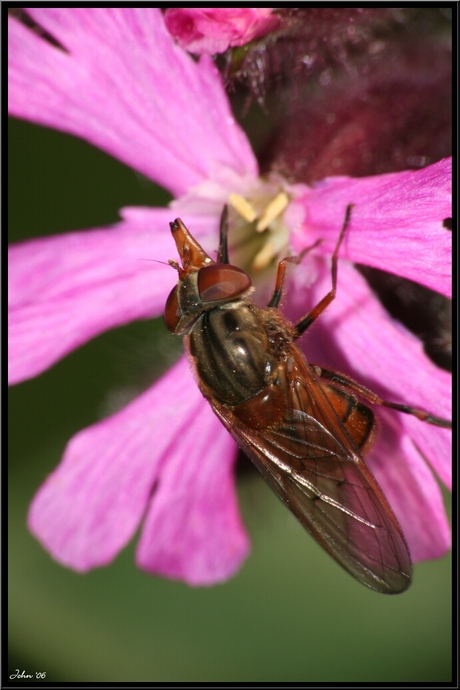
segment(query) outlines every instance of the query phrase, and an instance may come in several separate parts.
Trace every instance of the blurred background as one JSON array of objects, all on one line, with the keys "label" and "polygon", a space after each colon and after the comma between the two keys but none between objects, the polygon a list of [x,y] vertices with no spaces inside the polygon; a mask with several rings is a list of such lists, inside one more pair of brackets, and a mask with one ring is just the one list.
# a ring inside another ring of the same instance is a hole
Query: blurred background
[{"label": "blurred background", "polygon": [[[26,516],[31,497],[60,460],[65,444],[73,434],[105,415],[109,399],[128,388],[146,386],[159,372],[159,359],[172,340],[160,322],[138,322],[100,336],[37,377],[9,390],[9,673],[45,671],[49,682],[153,681],[446,682],[451,679],[451,558],[416,565],[413,586],[401,596],[389,597],[373,593],[343,572],[298,524],[256,473],[244,472],[239,476],[239,496],[244,520],[252,540],[252,553],[237,576],[223,585],[198,589],[147,575],[134,567],[134,541],[111,566],[80,575],[57,565],[26,530]],[[9,241],[117,222],[117,209],[125,205],[163,205],[168,199],[166,193],[107,155],[74,138],[40,127],[9,119]]]}]

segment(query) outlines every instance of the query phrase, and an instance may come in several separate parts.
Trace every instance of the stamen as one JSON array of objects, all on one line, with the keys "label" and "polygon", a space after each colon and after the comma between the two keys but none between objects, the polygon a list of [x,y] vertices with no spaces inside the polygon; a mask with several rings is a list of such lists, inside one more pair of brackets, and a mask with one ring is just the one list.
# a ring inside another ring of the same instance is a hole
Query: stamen
[{"label": "stamen", "polygon": [[253,222],[257,216],[256,212],[250,203],[240,195],[235,193],[231,193],[228,199],[229,204],[249,223]]},{"label": "stamen", "polygon": [[256,226],[256,230],[260,232],[264,231],[276,217],[282,213],[289,204],[289,196],[283,191],[278,194],[267,206],[264,211]]},{"label": "stamen", "polygon": [[267,242],[255,257],[251,265],[252,271],[257,272],[263,270],[272,260],[276,256],[277,250],[274,242]]}]

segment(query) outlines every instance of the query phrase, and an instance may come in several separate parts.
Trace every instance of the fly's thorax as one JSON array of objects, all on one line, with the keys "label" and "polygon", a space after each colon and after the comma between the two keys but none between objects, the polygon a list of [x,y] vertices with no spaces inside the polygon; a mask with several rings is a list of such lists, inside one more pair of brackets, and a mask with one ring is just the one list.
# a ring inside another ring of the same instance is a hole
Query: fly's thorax
[{"label": "fly's thorax", "polygon": [[287,345],[291,343],[295,340],[295,330],[293,324],[276,309],[274,308],[260,309],[256,308],[261,322],[269,340],[271,353],[278,359],[283,357]]},{"label": "fly's thorax", "polygon": [[207,311],[197,319],[189,335],[189,349],[198,377],[217,399],[224,404],[232,406],[238,405],[252,397],[265,388],[276,376],[278,361],[271,351],[270,340],[263,323],[259,316],[259,310],[250,301],[239,300]]}]

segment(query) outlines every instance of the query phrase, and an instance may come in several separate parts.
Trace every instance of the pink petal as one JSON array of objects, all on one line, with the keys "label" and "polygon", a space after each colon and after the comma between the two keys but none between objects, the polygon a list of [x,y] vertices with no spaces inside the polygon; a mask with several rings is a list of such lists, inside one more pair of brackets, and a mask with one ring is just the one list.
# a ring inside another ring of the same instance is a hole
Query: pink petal
[{"label": "pink petal", "polygon": [[236,454],[236,446],[228,433],[213,413],[209,405],[204,402],[177,438],[174,451],[162,473],[143,527],[137,550],[137,562],[140,567],[150,572],[185,581],[191,585],[209,585],[225,580],[234,575],[249,552],[249,541],[238,511],[233,470]]},{"label": "pink petal", "polygon": [[413,280],[446,295],[451,296],[452,233],[443,227],[442,221],[452,215],[451,159],[445,159],[423,169],[363,178],[331,177],[318,183],[298,201],[305,209],[305,228],[292,236],[296,252],[310,244],[318,237],[324,240],[318,249],[330,255],[335,247],[343,222],[347,205],[353,203],[351,222],[339,255],[354,262],[372,266]]},{"label": "pink petal", "polygon": [[162,313],[167,295],[177,280],[174,270],[168,266],[144,259],[166,260],[176,253],[167,222],[173,218],[170,210],[148,210],[132,213],[129,219],[111,228],[79,232],[19,243],[9,247],[9,377],[12,384],[41,372],[67,353],[101,332],[136,319],[156,316]]},{"label": "pink petal", "polygon": [[31,7],[28,12],[36,22],[64,46],[66,52],[55,47],[9,16],[9,113],[80,136],[151,178],[178,196],[210,176],[214,166],[226,166],[238,172],[257,174],[257,164],[246,137],[233,118],[219,75],[212,62],[206,59],[196,63],[174,43],[164,26],[161,12],[156,8],[45,8]]},{"label": "pink petal", "polygon": [[231,46],[240,46],[271,31],[279,25],[279,18],[272,14],[273,8],[249,8],[245,7],[227,8],[181,8],[167,9],[165,13],[165,23],[168,30],[185,50],[193,53],[211,55],[224,52]]},{"label": "pink petal", "polygon": [[[186,543],[187,533],[182,522],[183,516],[173,510],[182,490],[171,483],[168,497],[165,485],[172,473],[168,468],[172,462],[173,474],[177,471],[177,457],[182,457],[181,439],[194,427],[192,423],[206,406],[189,370],[188,363],[183,359],[154,386],[116,414],[77,434],[67,446],[62,462],[41,487],[33,500],[29,514],[29,526],[32,532],[57,561],[78,571],[108,564],[133,536],[147,508],[155,483],[160,481],[159,498],[170,506],[166,519],[173,533],[181,534],[181,545],[190,561],[190,572],[203,572],[201,563],[207,545],[197,545],[196,536],[189,532],[190,543]],[[233,566],[238,558],[242,560],[248,549],[246,536],[238,519],[234,493],[218,488],[211,479],[207,487],[211,493],[215,491],[227,502],[220,505],[220,522],[228,528],[220,534],[221,544],[220,554],[231,559]],[[215,499],[201,491],[206,480],[198,454],[190,453],[185,469],[189,474],[188,490],[200,497],[194,507],[200,515],[199,499],[205,503],[204,514]],[[235,444],[218,442],[224,456],[217,459],[227,470],[216,470],[223,482],[227,482],[232,468],[231,448]],[[213,417],[210,424],[203,419],[206,438],[219,423]],[[149,538],[155,540],[158,536],[149,531]],[[176,548],[175,543],[169,543],[170,550]],[[212,474],[216,468],[210,464],[209,469]],[[152,499],[155,507],[156,493]],[[194,557],[199,562],[193,565]]]},{"label": "pink petal", "polygon": [[378,482],[398,518],[409,546],[413,562],[438,558],[444,555],[451,548],[451,533],[440,488],[426,463],[420,461],[420,454],[413,442],[406,434],[401,436],[398,423],[391,417],[391,411],[379,410],[379,421],[385,420],[384,429],[367,459]]}]

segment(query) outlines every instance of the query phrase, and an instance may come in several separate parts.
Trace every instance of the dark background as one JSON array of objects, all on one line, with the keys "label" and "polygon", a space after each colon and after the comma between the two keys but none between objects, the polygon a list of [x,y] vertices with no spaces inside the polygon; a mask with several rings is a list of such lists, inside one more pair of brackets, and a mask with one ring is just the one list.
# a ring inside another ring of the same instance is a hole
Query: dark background
[{"label": "dark background", "polygon": [[[58,464],[67,440],[76,432],[104,416],[113,397],[148,385],[161,371],[159,360],[167,336],[162,322],[137,322],[100,336],[37,377],[10,389],[9,444],[9,674],[18,669],[34,676],[37,671],[46,672],[48,681],[151,681],[448,682],[451,678],[451,558],[415,565],[414,584],[405,594],[393,597],[376,594],[348,577],[311,539],[256,474],[246,473],[239,478],[239,494],[244,520],[252,538],[253,552],[237,576],[223,585],[199,589],[147,575],[134,567],[134,542],[109,566],[81,576],[56,564],[27,531],[25,521],[30,500],[48,473]],[[14,241],[116,222],[118,208],[127,205],[165,205],[169,195],[109,156],[72,137],[11,119],[9,126],[9,241]]]}]

